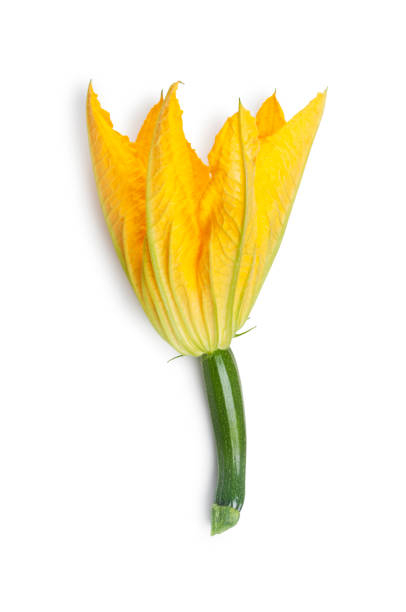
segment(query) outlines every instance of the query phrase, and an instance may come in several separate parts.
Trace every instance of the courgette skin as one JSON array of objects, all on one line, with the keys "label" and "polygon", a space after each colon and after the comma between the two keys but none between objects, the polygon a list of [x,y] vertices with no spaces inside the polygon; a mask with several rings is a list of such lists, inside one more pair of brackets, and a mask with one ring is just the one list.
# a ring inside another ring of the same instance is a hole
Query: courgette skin
[{"label": "courgette skin", "polygon": [[238,522],[245,495],[246,441],[246,433],[243,400],[240,379],[235,359],[231,349],[224,349],[200,356],[217,448],[218,480],[215,501],[212,507],[212,535],[221,533],[233,526]]}]

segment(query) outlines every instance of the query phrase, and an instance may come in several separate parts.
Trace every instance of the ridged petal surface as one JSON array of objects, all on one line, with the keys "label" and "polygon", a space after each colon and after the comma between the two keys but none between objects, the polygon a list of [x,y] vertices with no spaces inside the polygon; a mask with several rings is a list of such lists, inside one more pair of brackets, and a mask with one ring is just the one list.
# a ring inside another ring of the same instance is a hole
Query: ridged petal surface
[{"label": "ridged petal surface", "polygon": [[159,301],[159,307],[165,314],[182,352],[193,354],[201,354],[207,345],[207,333],[202,304],[201,288],[198,270],[201,247],[204,238],[201,230],[199,214],[199,204],[209,179],[208,168],[202,163],[185,138],[182,125],[182,114],[176,96],[177,83],[168,92],[156,123],[149,156],[146,181],[146,211],[147,243],[150,259],[144,269],[145,280],[153,273],[156,283],[154,292],[149,282],[153,300]]},{"label": "ridged petal surface", "polygon": [[257,225],[258,229],[257,242],[261,257],[256,274],[256,284],[253,298],[246,306],[242,313],[241,325],[246,319],[279,248],[313,141],[321,119],[325,103],[326,93],[318,95],[301,111],[271,135],[262,140],[260,150],[256,161],[255,194],[257,205]]},{"label": "ridged petal surface", "polygon": [[95,175],[103,211],[119,257],[146,313],[157,331],[180,353],[198,355],[229,346],[235,333],[246,320],[279,247],[312,143],[323,112],[326,94],[320,94],[287,123],[275,94],[263,103],[255,119],[240,103],[238,112],[227,120],[217,136],[207,166],[201,162],[185,137],[182,124],[182,113],[176,99],[176,82],[150,111],[134,144],[114,129],[108,113],[102,109],[91,86],[88,93],[87,110],[89,141]]},{"label": "ridged petal surface", "polygon": [[[142,245],[146,230],[145,217],[145,185],[146,167],[153,131],[162,101],[153,107],[147,117],[135,143],[130,141],[128,137],[122,135],[113,128],[109,113],[102,108],[90,83],[87,100],[87,117],[89,142],[94,172],[100,200],[105,218],[120,260],[134,287],[138,296],[140,296],[139,270],[142,257]],[[125,251],[125,222],[127,226],[128,239],[131,243],[131,265],[133,269],[130,273]]]},{"label": "ridged petal surface", "polygon": [[217,136],[212,150],[209,155],[211,181],[202,203],[202,214],[207,224],[207,240],[204,246],[204,258],[208,263],[212,298],[216,307],[216,322],[219,348],[224,348],[230,345],[236,322],[236,306],[239,302],[246,283],[248,282],[255,254],[255,211],[254,188],[255,160],[259,146],[256,121],[240,103],[238,113],[229,118]]}]

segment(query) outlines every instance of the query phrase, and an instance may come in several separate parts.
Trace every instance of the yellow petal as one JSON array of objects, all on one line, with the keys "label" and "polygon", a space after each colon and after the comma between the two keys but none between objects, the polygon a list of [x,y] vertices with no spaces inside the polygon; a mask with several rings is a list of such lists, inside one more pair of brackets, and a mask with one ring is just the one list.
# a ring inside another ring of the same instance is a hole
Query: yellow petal
[{"label": "yellow petal", "polygon": [[246,284],[249,280],[255,256],[255,227],[256,223],[254,193],[254,181],[255,159],[259,145],[255,120],[240,102],[238,113],[228,119],[216,138],[214,146],[209,156],[209,161],[212,179],[202,202],[202,216],[209,229],[209,238],[205,245],[204,258],[210,269],[211,293],[217,313],[218,347],[223,348],[229,346],[235,330],[236,311]]},{"label": "yellow petal", "polygon": [[155,328],[167,342],[169,342],[178,352],[183,353],[187,352],[182,342],[179,341],[179,335],[173,326],[173,322],[169,316],[159,290],[154,272],[147,241],[144,241],[143,256],[141,279],[141,293],[142,303],[145,311]]},{"label": "yellow petal", "polygon": [[108,227],[117,253],[124,268],[127,272],[122,241],[123,219],[123,200],[127,202],[131,188],[127,180],[134,158],[134,150],[127,137],[121,135],[113,129],[109,114],[101,106],[93,89],[91,83],[88,90],[87,107],[88,135],[94,172],[100,200]]},{"label": "yellow petal", "polygon": [[[149,284],[152,299],[157,302],[158,308],[162,310],[161,317],[168,321],[181,352],[198,355],[205,351],[206,343],[206,326],[202,309],[201,290],[198,273],[198,264],[202,239],[200,228],[198,209],[200,200],[209,178],[208,169],[199,159],[185,138],[182,125],[181,112],[176,96],[177,83],[170,88],[162,107],[155,128],[148,163],[146,183],[146,215],[148,256],[146,256],[143,269],[144,281]],[[152,285],[151,271],[156,282],[155,292]]]},{"label": "yellow petal", "polygon": [[132,196],[132,204],[124,210],[124,225],[123,234],[124,252],[130,279],[142,304],[141,294],[143,250],[146,233],[146,213],[145,208],[146,186],[146,176],[149,156],[155,127],[163,104],[162,95],[160,100],[149,112],[146,118],[134,144],[135,156],[135,162],[132,168],[133,191]]},{"label": "yellow petal", "polygon": [[276,93],[275,93],[263,103],[258,112],[256,118],[259,138],[262,139],[271,136],[279,130],[285,123],[284,113],[276,97]]},{"label": "yellow petal", "polygon": [[[140,251],[145,233],[145,183],[146,165],[152,133],[151,125],[155,125],[161,102],[150,111],[137,139],[136,143],[131,143],[128,138],[114,130],[109,113],[102,108],[90,83],[88,91],[87,106],[88,135],[94,172],[104,215],[120,260],[127,274],[129,273],[125,254],[124,235],[124,224],[127,219],[133,228],[132,239],[132,261],[141,259]],[[136,274],[129,275],[139,296],[139,284]]]},{"label": "yellow petal", "polygon": [[326,93],[318,95],[300,112],[270,137],[265,138],[261,145],[256,162],[255,195],[257,206],[257,252],[259,256],[256,273],[255,289],[252,295],[248,295],[241,312],[240,325],[244,323],[263,283],[280,245],[310,150],[321,119],[325,103]]}]

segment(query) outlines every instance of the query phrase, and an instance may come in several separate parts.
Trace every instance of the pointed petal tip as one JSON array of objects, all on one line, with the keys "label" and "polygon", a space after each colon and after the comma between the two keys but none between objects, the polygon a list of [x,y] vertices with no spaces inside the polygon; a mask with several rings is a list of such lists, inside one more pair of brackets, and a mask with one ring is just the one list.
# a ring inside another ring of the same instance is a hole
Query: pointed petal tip
[{"label": "pointed petal tip", "polygon": [[[98,94],[95,91],[93,87],[93,83],[92,79],[91,79],[88,86],[87,93],[87,103],[89,110],[91,107],[96,108],[100,106],[100,107],[102,111],[105,109],[102,109],[98,98]],[[106,112],[107,114],[107,111],[103,111]]]},{"label": "pointed petal tip", "polygon": [[323,91],[318,93],[314,100],[319,100],[322,108],[324,109],[325,104],[327,95],[328,88],[327,88]]},{"label": "pointed petal tip", "polygon": [[179,85],[184,85],[184,82],[183,82],[179,80],[174,82],[173,82],[169,88],[167,93],[167,97],[168,97],[170,93],[178,91],[177,90]]},{"label": "pointed petal tip", "polygon": [[93,84],[93,79],[92,77],[89,81],[88,88],[88,93],[89,97],[91,95],[96,98],[98,97],[98,96],[94,89]]},{"label": "pointed petal tip", "polygon": [[324,110],[327,94],[327,87],[324,91],[320,92],[318,92],[298,114],[306,109],[311,107],[312,108],[316,110],[317,108],[317,112],[321,114],[319,115],[321,116]]},{"label": "pointed petal tip", "polygon": [[172,83],[163,99],[163,100],[165,104],[169,104],[172,99],[175,98],[176,100],[176,94],[179,84],[183,84],[183,82],[181,81],[177,81],[173,83]]},{"label": "pointed petal tip", "polygon": [[238,108],[239,112],[244,111],[249,112],[247,108],[246,108],[242,102],[241,98],[237,99],[239,100]]}]

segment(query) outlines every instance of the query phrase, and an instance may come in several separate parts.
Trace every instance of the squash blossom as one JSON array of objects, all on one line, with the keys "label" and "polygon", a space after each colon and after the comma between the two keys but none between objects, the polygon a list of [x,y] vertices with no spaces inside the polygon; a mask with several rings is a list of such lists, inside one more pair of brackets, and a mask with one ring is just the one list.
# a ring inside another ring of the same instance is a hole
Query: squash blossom
[{"label": "squash blossom", "polygon": [[212,507],[212,534],[220,533],[237,523],[244,500],[245,485],[246,437],[242,395],[237,367],[230,346],[233,338],[246,321],[279,248],[310,149],[322,115],[326,94],[319,94],[302,110],[287,122],[274,94],[263,103],[255,117],[239,103],[238,111],[226,121],[216,138],[206,164],[201,161],[186,139],[182,128],[182,113],[176,97],[176,82],[149,112],[135,142],[114,130],[109,115],[101,106],[90,84],[87,101],[88,134],[93,167],[102,208],[116,251],[131,284],[147,316],[159,334],[182,355],[195,356],[201,361],[217,446],[218,480],[215,501]]}]

